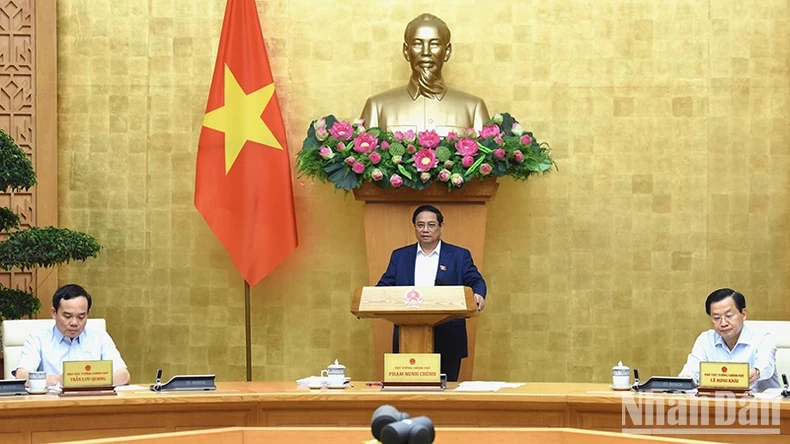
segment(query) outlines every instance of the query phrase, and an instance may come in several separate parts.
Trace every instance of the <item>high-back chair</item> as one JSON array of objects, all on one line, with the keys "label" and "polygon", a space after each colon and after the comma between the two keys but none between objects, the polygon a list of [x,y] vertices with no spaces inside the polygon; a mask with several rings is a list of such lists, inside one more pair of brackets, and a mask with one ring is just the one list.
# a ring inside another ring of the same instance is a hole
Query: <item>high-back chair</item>
[{"label": "high-back chair", "polygon": [[790,321],[774,321],[752,320],[746,320],[745,323],[751,329],[758,332],[767,332],[771,333],[777,344],[776,361],[777,374],[781,376],[782,372],[790,377]]}]

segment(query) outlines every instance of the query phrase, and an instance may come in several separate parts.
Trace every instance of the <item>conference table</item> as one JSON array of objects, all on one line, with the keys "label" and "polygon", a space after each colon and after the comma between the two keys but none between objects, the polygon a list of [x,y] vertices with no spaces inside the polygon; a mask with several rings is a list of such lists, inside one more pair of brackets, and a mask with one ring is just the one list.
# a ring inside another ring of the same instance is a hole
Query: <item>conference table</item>
[{"label": "conference table", "polygon": [[[296,382],[218,382],[214,392],[177,392],[157,393],[141,388],[122,391],[113,396],[80,396],[60,397],[55,394],[0,397],[0,443],[42,443],[230,427],[368,427],[373,411],[382,404],[389,404],[414,416],[427,415],[439,427],[558,427],[615,432],[625,429],[638,429],[638,433],[691,439],[738,443],[769,443],[790,442],[790,399],[722,399],[700,398],[682,394],[653,394],[637,396],[630,392],[614,392],[606,384],[568,383],[527,383],[520,387],[490,392],[455,391],[453,383],[443,392],[411,391],[382,391],[363,382],[352,382],[353,387],[338,390],[298,388]],[[757,415],[762,423],[742,424],[749,414]],[[736,415],[735,423],[721,426],[722,413],[729,419]]]}]

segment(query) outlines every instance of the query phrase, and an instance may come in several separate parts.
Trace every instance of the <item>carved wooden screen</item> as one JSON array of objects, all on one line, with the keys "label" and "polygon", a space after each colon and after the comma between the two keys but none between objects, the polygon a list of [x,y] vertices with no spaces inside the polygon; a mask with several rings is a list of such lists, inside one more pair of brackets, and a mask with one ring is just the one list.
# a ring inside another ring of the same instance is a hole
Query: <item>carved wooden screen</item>
[{"label": "carved wooden screen", "polygon": [[[5,0],[0,3],[0,128],[9,133],[30,158],[38,176],[38,185],[29,191],[9,192],[5,189],[0,195],[0,205],[9,207],[20,215],[23,227],[57,225],[57,141],[56,14],[54,0]],[[0,283],[8,287],[29,290],[41,295],[45,301],[57,286],[57,270],[28,271],[24,272],[15,270],[11,272],[0,271]]]}]

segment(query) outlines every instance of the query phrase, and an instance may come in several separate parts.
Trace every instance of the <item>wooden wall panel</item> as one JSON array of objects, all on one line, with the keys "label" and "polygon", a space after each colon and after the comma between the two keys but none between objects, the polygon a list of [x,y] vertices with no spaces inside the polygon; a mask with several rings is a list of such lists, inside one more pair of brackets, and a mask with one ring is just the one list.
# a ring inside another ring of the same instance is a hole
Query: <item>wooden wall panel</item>
[{"label": "wooden wall panel", "polygon": [[[31,159],[38,177],[38,186],[26,191],[0,193],[0,205],[9,207],[19,213],[22,221],[22,227],[57,225],[58,218],[57,195],[57,103],[56,5],[53,0],[11,0],[0,3],[0,127],[10,134]],[[0,272],[0,283],[8,287],[27,290],[36,293],[45,301],[57,287],[57,269],[45,270]]]}]

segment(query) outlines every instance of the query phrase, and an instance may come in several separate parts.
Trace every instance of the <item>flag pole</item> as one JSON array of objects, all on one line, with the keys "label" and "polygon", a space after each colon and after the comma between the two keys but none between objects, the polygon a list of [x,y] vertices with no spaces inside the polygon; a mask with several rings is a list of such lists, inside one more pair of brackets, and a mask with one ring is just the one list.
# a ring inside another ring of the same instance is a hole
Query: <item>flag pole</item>
[{"label": "flag pole", "polygon": [[246,342],[245,346],[246,350],[246,377],[248,382],[252,382],[252,364],[251,341],[251,320],[250,285],[246,280],[244,281],[245,289],[244,287],[245,297],[245,334]]}]

